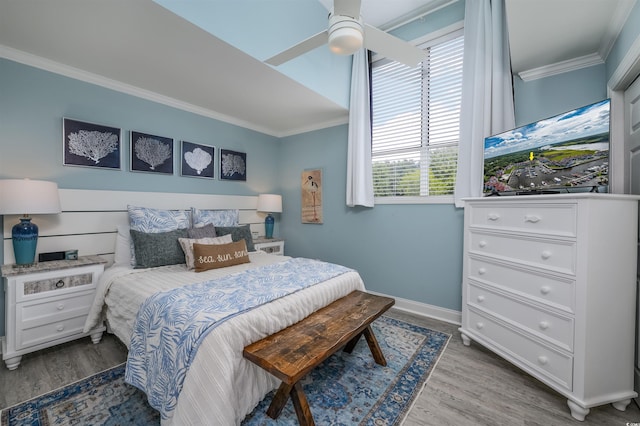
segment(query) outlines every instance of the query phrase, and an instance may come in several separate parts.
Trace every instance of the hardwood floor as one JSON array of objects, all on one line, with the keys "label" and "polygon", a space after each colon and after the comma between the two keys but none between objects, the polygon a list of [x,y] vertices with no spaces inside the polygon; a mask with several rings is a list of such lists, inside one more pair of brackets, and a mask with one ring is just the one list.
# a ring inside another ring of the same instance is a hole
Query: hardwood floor
[{"label": "hardwood floor", "polygon": [[[593,408],[584,422],[576,422],[570,415],[565,398],[530,376],[475,343],[466,348],[462,343],[456,325],[421,317],[392,309],[386,315],[419,325],[451,334],[452,338],[427,383],[405,420],[404,426],[501,426],[524,426],[591,425],[624,426],[634,422],[640,422],[640,409],[633,401],[624,413],[608,405]],[[20,367],[12,372],[0,366],[0,409],[13,405],[119,364],[126,360],[126,348],[113,335],[105,335],[101,344],[95,345],[87,338],[24,356]]]}]

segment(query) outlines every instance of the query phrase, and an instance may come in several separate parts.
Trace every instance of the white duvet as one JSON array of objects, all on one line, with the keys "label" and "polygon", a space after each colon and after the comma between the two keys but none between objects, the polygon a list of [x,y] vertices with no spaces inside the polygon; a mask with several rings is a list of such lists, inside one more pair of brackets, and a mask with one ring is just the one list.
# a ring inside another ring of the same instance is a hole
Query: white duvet
[{"label": "white duvet", "polygon": [[[189,425],[237,425],[262,400],[267,393],[279,385],[279,380],[243,358],[242,353],[244,347],[249,344],[299,321],[320,308],[355,290],[364,290],[362,279],[356,272],[350,272],[266,304],[228,320],[211,331],[200,347],[187,374],[173,417],[162,424]],[[187,284],[211,280],[229,274],[288,259],[288,257],[271,255],[263,252],[250,252],[250,263],[198,273],[188,271],[184,265],[175,265],[157,268],[138,270],[116,265],[106,270],[99,282],[97,295],[85,326],[86,331],[92,328],[105,316],[109,331],[115,334],[129,348],[131,332],[139,306],[151,294]]]}]

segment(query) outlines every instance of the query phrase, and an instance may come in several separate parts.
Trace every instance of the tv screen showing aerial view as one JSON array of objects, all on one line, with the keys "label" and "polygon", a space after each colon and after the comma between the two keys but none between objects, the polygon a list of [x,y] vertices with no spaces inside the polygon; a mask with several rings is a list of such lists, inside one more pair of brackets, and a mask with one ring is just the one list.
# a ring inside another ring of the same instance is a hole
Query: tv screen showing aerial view
[{"label": "tv screen showing aerial view", "polygon": [[571,189],[590,187],[592,191],[607,192],[608,187],[610,120],[610,100],[603,101],[589,105],[505,132],[485,139],[484,152],[484,193],[488,195],[513,192],[517,194],[571,192]]}]

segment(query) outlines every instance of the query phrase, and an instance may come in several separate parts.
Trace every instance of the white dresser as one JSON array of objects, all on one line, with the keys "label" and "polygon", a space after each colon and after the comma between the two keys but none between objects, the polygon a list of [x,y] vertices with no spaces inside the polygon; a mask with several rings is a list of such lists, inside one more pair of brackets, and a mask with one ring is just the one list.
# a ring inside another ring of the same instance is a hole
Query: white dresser
[{"label": "white dresser", "polygon": [[5,296],[5,336],[2,340],[2,357],[8,369],[12,370],[18,367],[24,354],[90,335],[93,343],[98,343],[101,339],[105,327],[101,325],[87,333],[83,333],[84,324],[94,299],[98,280],[104,270],[106,261],[98,256],[84,256],[74,260],[65,260],[40,263],[30,267],[16,267],[9,265],[2,265]]},{"label": "white dresser", "polygon": [[609,403],[623,411],[634,396],[634,368],[636,273],[638,230],[638,196],[582,193],[478,198],[465,200],[462,323],[460,330],[465,346],[473,339],[567,397],[572,416],[583,421],[592,407]]}]

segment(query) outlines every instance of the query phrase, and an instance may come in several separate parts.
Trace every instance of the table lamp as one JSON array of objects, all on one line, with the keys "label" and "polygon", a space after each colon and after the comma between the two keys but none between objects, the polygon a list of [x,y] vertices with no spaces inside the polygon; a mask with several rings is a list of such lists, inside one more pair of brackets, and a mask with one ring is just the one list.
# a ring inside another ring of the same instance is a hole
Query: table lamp
[{"label": "table lamp", "polygon": [[0,215],[21,214],[20,222],[12,227],[12,239],[16,266],[28,266],[34,263],[36,249],[38,237],[38,226],[31,222],[30,214],[52,214],[61,212],[60,202],[57,184],[52,182],[26,179],[9,179],[0,181]]},{"label": "table lamp", "polygon": [[282,199],[281,195],[271,194],[260,194],[258,197],[257,210],[261,212],[266,212],[267,214],[265,221],[265,237],[269,239],[273,237],[273,229],[275,220],[271,213],[278,213],[282,212]]}]

